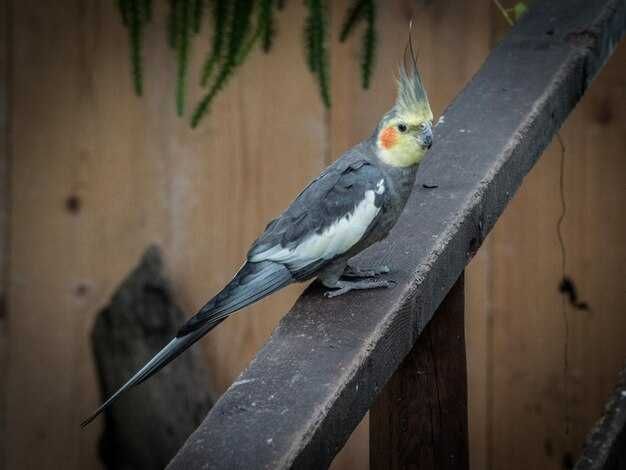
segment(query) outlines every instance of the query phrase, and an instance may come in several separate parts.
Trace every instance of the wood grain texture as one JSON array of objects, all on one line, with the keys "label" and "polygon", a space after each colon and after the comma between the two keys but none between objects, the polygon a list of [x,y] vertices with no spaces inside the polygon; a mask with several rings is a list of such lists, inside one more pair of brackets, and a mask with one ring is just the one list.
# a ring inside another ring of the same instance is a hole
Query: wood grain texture
[{"label": "wood grain texture", "polygon": [[99,400],[87,336],[95,313],[141,252],[159,220],[159,206],[147,198],[156,191],[148,176],[153,163],[152,156],[142,151],[142,115],[127,78],[125,60],[126,38],[111,5],[77,1],[64,3],[64,8],[32,2],[12,2],[13,37],[12,126],[12,152],[19,156],[12,168],[11,255],[11,282],[9,294],[10,361],[7,376],[7,422],[12,432],[6,436],[6,468],[98,468],[95,443],[100,428],[96,426],[83,432],[77,424]]},{"label": "wood grain texture", "polygon": [[428,469],[437,470],[460,470],[469,469],[467,388],[467,376],[464,321],[465,297],[464,275],[462,274],[447,295],[409,353],[383,389],[370,411],[370,468],[374,470]]},{"label": "wood grain texture", "polygon": [[3,377],[0,381],[0,464],[4,462],[5,448],[5,441],[1,436],[6,436],[6,379],[5,381],[8,358],[8,353],[7,304],[6,294],[8,281],[8,258],[10,253],[8,236],[9,228],[10,193],[9,180],[10,167],[9,126],[9,105],[8,101],[10,52],[8,10],[8,0],[0,0],[0,136],[0,377]]},{"label": "wood grain texture", "polygon": [[[306,67],[302,49],[302,29],[305,7],[299,2],[289,2],[277,19],[278,39],[269,55],[256,51],[240,70],[216,102],[210,118],[196,132],[189,132],[186,126],[176,138],[176,145],[189,151],[185,159],[175,158],[170,161],[170,218],[175,221],[169,235],[169,258],[176,291],[180,293],[182,305],[191,312],[198,308],[230,280],[243,261],[249,247],[270,220],[280,214],[308,182],[318,175],[324,165],[327,136],[323,107],[319,99],[316,83]],[[280,318],[291,306],[302,290],[302,286],[292,286],[231,317],[203,341],[212,368],[217,371],[215,379],[218,394],[225,390],[266,340]],[[196,64],[204,60],[204,53],[197,47]],[[158,131],[166,135],[169,128],[166,124]]]},{"label": "wood grain texture", "polygon": [[[279,19],[281,39],[270,57],[253,56],[216,102],[212,114],[197,132],[189,129],[188,121],[175,118],[173,86],[175,71],[172,53],[164,41],[166,2],[156,2],[155,23],[146,30],[145,53],[146,77],[144,98],[133,96],[128,63],[127,37],[112,2],[75,0],[60,7],[32,2],[13,2],[14,50],[12,99],[14,123],[13,151],[21,156],[12,170],[13,204],[10,228],[13,240],[9,302],[11,340],[9,346],[11,361],[7,376],[7,421],[13,430],[6,438],[5,468],[99,468],[95,447],[100,425],[81,431],[77,423],[99,402],[88,336],[96,313],[150,242],[161,244],[179,302],[190,314],[224,284],[237,268],[250,244],[269,218],[277,214],[322,167],[325,131],[317,90],[301,56],[301,20],[304,8],[292,1]],[[203,342],[219,393],[246,364],[298,293],[298,287],[264,302],[229,321]],[[199,47],[192,63],[198,65],[203,48]],[[209,30],[196,40],[209,44]],[[198,86],[190,82],[192,96],[199,97]],[[288,64],[289,73],[275,73]]]},{"label": "wood grain texture", "polygon": [[[570,0],[537,4],[486,61],[468,87],[456,98],[435,130],[438,142],[422,165],[421,174],[438,183],[439,191],[418,187],[407,203],[406,213],[389,236],[358,259],[372,263],[388,262],[395,269],[396,289],[362,293],[358,303],[350,295],[327,302],[318,284],[306,291],[247,368],[219,401],[167,468],[199,468],[208,460],[223,468],[277,467],[318,468],[328,466],[374,401],[382,383],[386,383],[412,346],[421,326],[425,325],[516,191],[563,122],[622,37],[626,6],[613,0],[592,4],[577,0],[574,16]],[[558,33],[535,48],[535,38],[548,34],[556,21],[561,27]],[[597,30],[597,41],[580,43],[579,30]],[[519,77],[526,76],[523,87]],[[239,442],[235,452],[232,442]]]},{"label": "wood grain texture", "polygon": [[[561,213],[559,182],[561,152],[557,142],[553,142],[529,175],[492,233],[490,260],[489,301],[493,317],[491,370],[492,378],[485,396],[491,398],[489,406],[490,431],[488,437],[489,469],[565,468],[577,459],[585,436],[601,414],[603,405],[626,356],[626,331],[625,250],[626,230],[623,207],[626,190],[623,180],[626,169],[624,154],[626,147],[626,92],[624,88],[626,45],[622,43],[560,132],[565,145],[564,191],[567,211],[562,225],[567,258],[566,273],[575,281],[580,299],[590,304],[590,312],[574,309],[557,290],[561,277],[561,257],[555,225]],[[564,350],[567,346],[568,367],[565,371]]]},{"label": "wood grain texture", "polygon": [[489,382],[491,365],[488,361],[493,358],[490,353],[491,325],[492,319],[491,314],[489,290],[491,271],[491,234],[486,238],[478,252],[468,265],[465,271],[465,299],[466,303],[465,326],[467,361],[469,436],[470,460],[470,469],[485,469],[487,465],[487,437],[490,420],[487,414],[487,403],[489,399]]},{"label": "wood grain texture", "polygon": [[[11,201],[8,236],[13,240],[8,271],[6,346],[0,333],[0,368],[4,344],[11,361],[0,383],[0,427],[4,409],[11,433],[0,432],[0,449],[7,449],[0,468],[99,468],[96,453],[98,425],[81,432],[76,424],[97,404],[99,395],[87,338],[96,314],[149,242],[161,243],[178,302],[190,314],[231,277],[248,245],[270,217],[277,214],[321,167],[368,134],[395,98],[393,76],[405,45],[407,20],[415,13],[421,67],[436,115],[440,112],[479,67],[503,26],[490,1],[379,2],[379,49],[371,91],[359,89],[360,30],[344,45],[336,40],[348,0],[332,2],[332,111],[323,111],[315,82],[304,65],[301,37],[303,2],[290,2],[278,18],[277,47],[267,56],[255,53],[216,101],[211,115],[195,133],[174,114],[174,58],[164,41],[166,2],[155,2],[154,23],[146,30],[145,53],[146,76],[144,98],[132,95],[126,36],[112,1],[70,0],[60,7],[39,2],[8,0],[0,3],[13,27],[0,30],[0,63],[5,59],[2,39],[10,33],[10,151],[16,158],[10,173]],[[623,217],[625,129],[624,52],[623,44],[564,127],[568,213],[563,224],[570,272],[591,312],[568,311],[570,326],[568,392],[572,425],[569,437],[564,435],[562,300],[556,290],[560,275],[560,256],[554,227],[558,216],[558,148],[552,146],[525,182],[520,193],[466,271],[471,468],[499,469],[536,464],[559,468],[567,451],[575,454],[602,406],[624,355],[624,278],[626,230]],[[202,342],[221,393],[253,355],[300,291],[296,286],[230,319]],[[335,469],[368,468],[367,422],[363,423],[334,462]],[[191,66],[197,70],[210,34],[206,28],[196,42]],[[69,197],[77,196],[79,211],[67,210]],[[200,95],[196,82],[190,84],[192,98]]]}]

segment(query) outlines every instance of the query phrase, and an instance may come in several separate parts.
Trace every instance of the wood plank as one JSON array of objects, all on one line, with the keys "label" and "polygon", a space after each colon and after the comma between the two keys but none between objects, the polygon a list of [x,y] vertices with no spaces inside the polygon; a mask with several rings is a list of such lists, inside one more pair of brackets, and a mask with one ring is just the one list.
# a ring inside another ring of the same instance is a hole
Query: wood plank
[{"label": "wood plank", "polygon": [[[493,274],[489,300],[493,313],[493,382],[491,390],[491,430],[489,441],[491,468],[555,468],[560,465],[570,465],[577,459],[585,436],[597,418],[626,355],[626,319],[623,314],[626,307],[626,293],[623,282],[626,277],[626,251],[623,241],[626,237],[626,226],[623,221],[623,203],[626,191],[622,176],[626,173],[626,162],[623,156],[626,145],[626,95],[623,85],[626,72],[626,44],[622,43],[577,108],[563,126],[561,133],[566,148],[564,182],[567,212],[562,226],[567,256],[566,273],[574,280],[581,300],[589,303],[591,311],[574,309],[557,290],[562,276],[560,250],[555,226],[561,213],[559,182],[561,152],[557,142],[553,142],[532,172],[494,229],[491,258]],[[564,356],[566,327],[569,331],[567,343],[568,368],[565,372]],[[564,309],[569,325],[564,324]]]},{"label": "wood plank", "polygon": [[[490,51],[490,33],[485,24],[489,17],[491,0],[482,0],[470,2],[386,2],[379,4],[377,12],[377,26],[378,42],[374,72],[370,90],[362,90],[360,75],[360,57],[362,28],[355,30],[352,37],[345,43],[338,42],[339,30],[350,2],[344,1],[332,2],[331,18],[334,32],[331,55],[332,67],[332,88],[333,106],[330,111],[330,156],[332,161],[353,144],[370,135],[380,118],[393,104],[396,92],[395,75],[406,43],[409,20],[415,18],[414,41],[419,50],[419,61],[435,116],[440,116],[444,109],[474,75]],[[366,416],[333,463],[333,468],[343,467],[366,469],[369,464],[368,453],[368,417]],[[468,342],[468,348],[480,347],[480,342]],[[481,318],[468,315],[467,320],[476,323]],[[468,286],[473,286],[471,268],[468,274]],[[418,184],[427,183],[418,175]],[[463,49],[457,46],[464,43]]]},{"label": "wood plank", "polygon": [[[614,0],[603,3],[580,2],[538,2],[490,56],[472,82],[445,112],[445,120],[437,126],[438,142],[424,163],[424,175],[436,181],[447,192],[422,190],[414,192],[396,229],[387,239],[371,249],[362,261],[392,265],[398,285],[392,290],[356,293],[327,301],[317,286],[308,289],[243,373],[217,403],[168,468],[196,468],[208,461],[225,468],[259,466],[275,468],[316,468],[328,466],[373,401],[374,397],[406,354],[444,296],[497,219],[522,180],[623,35],[626,12],[623,5]],[[595,31],[594,41],[579,41],[582,29]],[[560,24],[559,34],[547,34],[555,20]],[[524,87],[519,86],[519,76],[525,76]]]},{"label": "wood plank", "polygon": [[464,273],[452,287],[409,353],[382,390],[370,411],[370,468],[374,470],[395,470],[415,468],[427,470],[469,470],[467,386],[464,316],[465,304]]},{"label": "wood plank", "polygon": [[[12,433],[0,442],[11,445],[11,462],[45,468],[40,457],[56,447],[52,455],[66,468],[97,468],[95,449],[98,426],[84,434],[74,433],[75,425],[98,401],[87,339],[94,315],[149,241],[163,243],[169,269],[176,272],[176,291],[190,313],[230,277],[248,243],[268,217],[275,214],[322,165],[322,155],[335,155],[366,133],[393,98],[393,82],[386,72],[394,70],[405,34],[384,27],[372,92],[357,91],[359,31],[354,40],[333,53],[333,69],[347,78],[333,78],[335,110],[346,115],[331,131],[336,151],[328,152],[323,141],[310,136],[327,135],[315,85],[303,64],[301,47],[302,5],[290,1],[279,22],[278,48],[267,58],[255,55],[216,103],[213,116],[199,131],[189,133],[185,122],[173,117],[173,61],[171,51],[163,46],[164,11],[158,12],[146,38],[146,96],[140,100],[131,95],[126,39],[111,1],[68,2],[66,15],[32,2],[15,2],[19,67],[13,70],[19,80],[11,93],[19,102],[17,143],[21,168],[11,179],[22,186],[14,208],[21,211],[12,235],[29,237],[16,253],[20,261],[12,266],[14,298],[15,343],[10,346],[17,361],[0,386],[12,384],[11,403],[23,408],[11,411]],[[623,69],[613,59],[599,81],[612,69],[610,83],[588,107],[588,119],[573,133],[587,136],[576,152],[585,157],[573,167],[578,173],[569,188],[586,188],[573,209],[585,212],[565,222],[570,251],[584,251],[574,279],[603,311],[623,312],[624,298],[614,295],[614,283],[622,279],[623,254],[596,253],[592,245],[599,241],[618,250],[624,236],[615,199],[622,200],[621,186],[623,137]],[[486,51],[482,11],[490,1],[474,2],[426,2],[418,10],[436,8],[437,15],[425,14],[428,48],[422,48],[422,58],[435,109],[441,109],[465,82],[464,74],[481,61],[480,51]],[[217,389],[224,390],[249,359],[299,291],[295,289],[226,322],[227,333],[216,332],[202,342],[216,371]],[[572,327],[583,339],[570,342],[595,345],[591,352],[581,346],[576,353],[584,375],[576,408],[582,410],[590,425],[611,382],[615,357],[622,349],[620,320],[603,313],[592,318],[608,319]],[[242,127],[260,125],[256,113],[275,108],[278,100],[287,112],[263,117],[263,128],[287,137],[269,141],[259,137],[261,152],[244,151],[240,137]],[[485,316],[468,306],[468,356],[470,372],[470,411],[478,400],[475,354],[482,342],[471,331]],[[379,11],[381,24],[415,10],[413,4],[399,2]],[[363,468],[368,440],[364,437],[346,461],[349,468]],[[68,196],[77,192],[83,203],[78,216],[72,216],[63,209]],[[70,396],[59,390],[73,365],[79,371]],[[475,277],[472,264],[468,269],[468,303],[482,305],[472,284]],[[580,224],[607,228],[573,239],[572,226]],[[510,334],[544,328],[542,319],[533,317]],[[261,163],[278,160],[285,192],[272,182],[274,168]],[[503,391],[498,394],[504,415],[519,404],[506,398]],[[41,357],[50,358],[49,371],[40,373],[18,367],[39,367]],[[44,422],[57,418],[59,433],[55,437]],[[473,463],[481,438],[471,431]],[[41,389],[50,389],[54,399],[38,403]],[[494,429],[504,445],[514,445],[501,428]],[[252,93],[259,72],[265,84],[260,93]],[[256,104],[271,92],[269,102],[248,106],[249,94]],[[279,86],[291,86],[289,94],[277,97]],[[61,331],[62,339],[51,339],[46,331]],[[497,350],[499,359],[512,350],[501,346]],[[209,44],[207,29],[196,43]],[[555,296],[552,282],[542,295]],[[289,63],[289,74],[274,73]],[[432,61],[439,61],[436,74],[429,68]],[[233,195],[231,181],[242,181]],[[76,147],[89,150],[80,159]],[[23,300],[35,293],[37,301]],[[502,232],[502,244],[511,236]],[[555,178],[549,177],[551,194]],[[66,39],[55,39],[60,30]],[[500,250],[512,250],[510,242]],[[154,6],[165,10],[163,1]]]},{"label": "wood plank", "polygon": [[[149,242],[161,243],[180,303],[190,313],[219,289],[237,268],[249,244],[270,217],[277,214],[322,167],[325,131],[317,90],[300,54],[302,5],[290,2],[278,25],[281,35],[271,56],[254,55],[217,100],[212,114],[198,131],[189,130],[188,121],[174,116],[174,57],[164,40],[166,2],[155,2],[154,24],[146,30],[144,98],[133,96],[128,65],[127,35],[121,25],[113,2],[75,0],[60,8],[29,1],[13,3],[12,21],[15,26],[15,78],[12,90],[15,152],[21,156],[10,175],[15,192],[12,208],[11,235],[16,242],[12,248],[9,303],[12,359],[7,374],[8,425],[6,468],[99,468],[96,443],[100,428],[97,424],[82,432],[77,424],[99,401],[88,339],[94,316]],[[225,388],[271,330],[280,310],[285,310],[299,290],[293,289],[227,322],[205,342],[218,393]],[[284,63],[296,64],[291,74],[275,74]],[[207,48],[199,46],[192,60],[196,67]],[[196,43],[210,44],[207,28]],[[190,84],[192,96],[200,96],[195,82]],[[281,101],[281,114],[276,113],[275,103]],[[289,133],[290,139],[274,138]]]},{"label": "wood plank", "polygon": [[[165,135],[168,142],[167,159],[169,191],[167,197],[169,228],[166,237],[166,252],[172,278],[182,306],[190,313],[194,312],[230,280],[243,261],[250,245],[270,220],[279,215],[297,195],[324,168],[327,137],[326,122],[316,83],[307,68],[302,49],[302,28],[306,10],[302,2],[287,2],[285,10],[277,16],[277,37],[272,51],[267,55],[259,51],[254,52],[216,101],[211,116],[197,129],[191,132],[186,121],[177,125],[175,116],[170,116],[171,123],[159,122],[152,135]],[[215,376],[216,391],[221,394],[242,370],[269,336],[284,311],[291,307],[304,287],[295,285],[283,290],[231,317],[208,335],[202,343]],[[194,48],[193,65],[199,67],[205,56],[205,48]],[[159,48],[158,54],[168,57],[172,54],[165,48]],[[162,105],[170,104],[173,95],[169,92]],[[289,73],[276,73],[288,64]],[[156,63],[151,76],[159,76]],[[209,36],[197,40],[209,44]]]},{"label": "wood plank", "polygon": [[489,388],[492,355],[490,351],[490,345],[492,318],[490,300],[491,254],[492,233],[488,235],[483,244],[466,268],[465,275],[465,294],[466,300],[465,323],[465,331],[467,358],[469,442],[470,454],[470,469],[487,469],[487,440],[490,416],[487,414],[489,398],[488,394]]},{"label": "wood plank", "polygon": [[[8,224],[10,204],[10,188],[9,183],[10,163],[11,159],[9,141],[9,118],[10,114],[8,96],[10,73],[10,28],[8,6],[8,0],[0,0],[0,137],[0,377],[6,377],[8,354],[7,305],[7,296],[8,272],[7,268],[9,255]],[[6,380],[2,379],[0,383],[0,466],[4,461],[5,451],[6,419]]]},{"label": "wood plank", "polygon": [[12,99],[13,153],[18,156],[10,174],[13,191],[10,228],[12,243],[10,266],[11,283],[9,295],[10,361],[7,376],[7,426],[12,430],[6,437],[6,468],[98,468],[97,449],[98,425],[83,432],[77,424],[99,399],[87,336],[95,313],[156,231],[160,206],[147,196],[156,192],[149,176],[153,156],[141,152],[143,137],[141,108],[129,87],[126,36],[111,2],[64,2],[64,8],[32,2],[12,2],[12,19],[14,30]]}]

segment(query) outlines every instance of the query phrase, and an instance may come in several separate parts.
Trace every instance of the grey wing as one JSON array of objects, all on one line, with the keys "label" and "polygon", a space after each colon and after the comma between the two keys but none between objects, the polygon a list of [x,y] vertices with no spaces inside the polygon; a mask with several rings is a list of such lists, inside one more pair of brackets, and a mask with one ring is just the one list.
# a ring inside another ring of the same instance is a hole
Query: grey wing
[{"label": "grey wing", "polygon": [[363,159],[355,159],[347,164],[331,167],[303,191],[283,214],[269,224],[265,231],[253,245],[248,254],[248,260],[252,262],[271,261],[280,263],[288,267],[296,279],[307,279],[329,261],[346,252],[364,238],[375,224],[381,214],[385,191],[385,179],[378,167]]},{"label": "grey wing", "polygon": [[246,263],[224,289],[212,299],[193,317],[180,329],[176,337],[165,346],[95,411],[90,417],[83,421],[82,426],[87,425],[122,395],[127,390],[143,382],[160,370],[231,314],[291,283],[293,278],[287,267],[281,264],[268,261],[257,263]]},{"label": "grey wing", "polygon": [[348,250],[361,240],[376,223],[381,212],[385,185],[384,177],[377,168],[367,161],[354,158],[348,162],[340,162],[332,166],[306,188],[280,217],[270,223],[262,236],[255,242],[248,255],[248,260],[228,285],[183,326],[175,338],[171,341],[85,421],[83,425],[87,424],[120,397],[122,393],[146,380],[175,358],[232,313],[264,297],[296,280],[306,279],[327,262]]}]

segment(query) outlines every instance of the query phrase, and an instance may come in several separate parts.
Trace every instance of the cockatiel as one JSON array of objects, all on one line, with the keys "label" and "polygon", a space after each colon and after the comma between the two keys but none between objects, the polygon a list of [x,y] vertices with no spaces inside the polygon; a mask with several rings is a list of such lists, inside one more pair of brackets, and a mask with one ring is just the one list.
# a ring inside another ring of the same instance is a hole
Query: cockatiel
[{"label": "cockatiel", "polygon": [[409,37],[398,79],[398,95],[394,106],[380,121],[372,136],[347,151],[306,187],[283,213],[269,224],[249,250],[246,261],[226,287],[200,309],[198,313],[186,322],[173,339],[87,419],[82,424],[87,425],[126,390],[145,381],[233,313],[292,283],[305,281],[315,277],[328,289],[326,296],[333,297],[357,289],[390,287],[393,283],[377,276],[389,272],[388,268],[357,269],[347,264],[351,258],[374,243],[385,238],[398,219],[411,192],[419,164],[432,144],[432,114]]}]

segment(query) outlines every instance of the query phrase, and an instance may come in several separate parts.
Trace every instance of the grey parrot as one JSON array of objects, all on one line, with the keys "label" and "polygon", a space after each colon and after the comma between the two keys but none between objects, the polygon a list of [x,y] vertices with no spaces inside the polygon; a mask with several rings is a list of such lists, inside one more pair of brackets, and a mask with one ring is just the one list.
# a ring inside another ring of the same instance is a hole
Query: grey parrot
[{"label": "grey parrot", "polygon": [[88,424],[125,391],[145,381],[233,313],[292,283],[317,278],[327,289],[326,296],[333,297],[352,290],[389,287],[394,283],[377,276],[388,272],[387,268],[357,269],[348,265],[349,259],[386,236],[397,221],[411,192],[419,164],[432,144],[432,113],[409,40],[403,63],[399,70],[397,99],[392,109],[384,115],[371,136],[347,151],[308,185],[282,214],[268,224],[261,236],[252,244],[244,264],[229,283],[184,324],[175,337],[126,383],[81,424]]}]

